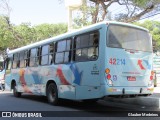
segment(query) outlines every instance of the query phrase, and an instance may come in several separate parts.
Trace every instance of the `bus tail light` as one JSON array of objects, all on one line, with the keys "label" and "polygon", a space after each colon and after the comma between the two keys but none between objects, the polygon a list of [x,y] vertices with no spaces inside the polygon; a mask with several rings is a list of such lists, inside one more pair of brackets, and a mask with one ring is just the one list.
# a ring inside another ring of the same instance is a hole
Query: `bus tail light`
[{"label": "bus tail light", "polygon": [[108,68],[104,70],[106,71],[104,72],[108,75],[106,76],[109,86],[113,86],[113,83],[111,79],[110,69]]},{"label": "bus tail light", "polygon": [[111,79],[111,75],[109,73],[107,76],[108,81],[109,80]]},{"label": "bus tail light", "polygon": [[152,81],[155,73],[154,72],[154,71],[151,71],[150,81],[151,79]]},{"label": "bus tail light", "polygon": [[151,71],[150,80],[148,84],[149,87],[153,85],[154,83],[153,79],[155,74],[154,71]]},{"label": "bus tail light", "polygon": [[109,74],[110,73],[110,69],[107,68],[105,71],[106,74]]},{"label": "bus tail light", "polygon": [[150,76],[150,80],[153,80],[153,76]]}]

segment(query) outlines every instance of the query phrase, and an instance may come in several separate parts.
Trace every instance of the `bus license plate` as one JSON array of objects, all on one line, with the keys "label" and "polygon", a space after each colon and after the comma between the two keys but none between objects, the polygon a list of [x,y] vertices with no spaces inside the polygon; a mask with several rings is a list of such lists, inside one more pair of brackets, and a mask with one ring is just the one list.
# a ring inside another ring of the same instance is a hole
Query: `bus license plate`
[{"label": "bus license plate", "polygon": [[127,79],[129,81],[136,81],[136,77],[130,76],[128,76]]}]

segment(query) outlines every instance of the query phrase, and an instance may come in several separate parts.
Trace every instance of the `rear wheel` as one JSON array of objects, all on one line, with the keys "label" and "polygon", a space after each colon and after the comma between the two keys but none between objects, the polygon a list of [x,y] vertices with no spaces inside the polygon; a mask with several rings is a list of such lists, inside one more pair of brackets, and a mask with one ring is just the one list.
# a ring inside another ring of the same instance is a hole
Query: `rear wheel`
[{"label": "rear wheel", "polygon": [[16,87],[16,83],[14,83],[13,88],[13,95],[16,97],[21,97],[21,92],[18,92]]},{"label": "rear wheel", "polygon": [[54,83],[50,83],[47,89],[47,94],[48,102],[53,105],[58,105],[60,101],[58,97],[58,92],[57,87]]}]

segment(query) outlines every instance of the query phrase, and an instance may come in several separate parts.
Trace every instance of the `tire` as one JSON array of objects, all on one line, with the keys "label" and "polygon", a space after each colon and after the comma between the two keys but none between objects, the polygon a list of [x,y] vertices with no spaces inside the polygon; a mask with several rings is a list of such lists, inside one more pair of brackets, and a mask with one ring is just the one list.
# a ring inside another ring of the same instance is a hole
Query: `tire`
[{"label": "tire", "polygon": [[58,92],[57,87],[54,83],[50,83],[47,89],[47,98],[49,103],[53,105],[58,105],[60,101],[58,97]]},{"label": "tire", "polygon": [[13,90],[13,95],[16,97],[21,97],[21,92],[18,92],[16,87],[16,83],[14,83]]}]

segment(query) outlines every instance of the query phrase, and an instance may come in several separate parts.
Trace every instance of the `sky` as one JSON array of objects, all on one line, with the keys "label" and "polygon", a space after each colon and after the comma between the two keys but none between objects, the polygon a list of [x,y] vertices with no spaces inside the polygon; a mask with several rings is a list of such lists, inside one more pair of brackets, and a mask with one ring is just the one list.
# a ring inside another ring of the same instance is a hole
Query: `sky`
[{"label": "sky", "polygon": [[57,0],[10,0],[9,3],[10,8],[11,6],[11,10],[10,17],[11,23],[18,25],[24,22],[24,23],[27,22],[32,23],[30,24],[35,25],[45,23],[59,23],[63,22],[67,23],[67,8],[66,10],[64,2],[60,2]]},{"label": "sky", "polygon": [[[10,18],[11,23],[17,25],[21,24],[22,23],[31,23],[31,25],[36,25],[44,23],[54,23],[52,24],[59,23],[67,23],[67,8],[65,7],[65,3],[58,0],[9,0],[9,5],[11,9]],[[110,8],[110,11],[111,9],[112,13],[123,12],[125,11],[124,7],[123,7],[116,5],[112,5]],[[160,16],[156,16],[154,17],[160,18]]]}]

